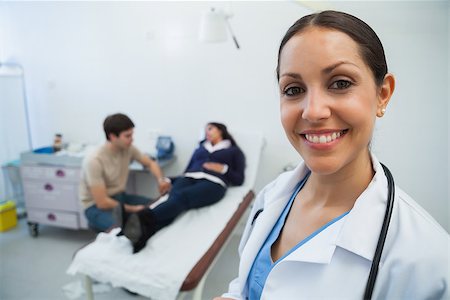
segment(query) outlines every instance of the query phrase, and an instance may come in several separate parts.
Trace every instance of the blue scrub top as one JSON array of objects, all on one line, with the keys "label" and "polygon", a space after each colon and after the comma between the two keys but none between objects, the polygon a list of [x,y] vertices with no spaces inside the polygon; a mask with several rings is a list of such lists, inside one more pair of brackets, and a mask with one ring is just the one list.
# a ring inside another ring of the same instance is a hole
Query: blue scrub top
[{"label": "blue scrub top", "polygon": [[276,261],[277,262],[272,262],[271,252],[271,248],[273,244],[277,239],[284,225],[286,218],[295,198],[306,182],[310,174],[309,172],[297,185],[294,192],[266,240],[259,251],[259,252],[254,261],[248,277],[247,282],[248,299],[253,300],[260,299],[265,282],[270,272],[275,265],[291,253],[300,247],[329,226],[344,217],[348,212],[345,213],[332,220],[317,230],[300,242]]}]

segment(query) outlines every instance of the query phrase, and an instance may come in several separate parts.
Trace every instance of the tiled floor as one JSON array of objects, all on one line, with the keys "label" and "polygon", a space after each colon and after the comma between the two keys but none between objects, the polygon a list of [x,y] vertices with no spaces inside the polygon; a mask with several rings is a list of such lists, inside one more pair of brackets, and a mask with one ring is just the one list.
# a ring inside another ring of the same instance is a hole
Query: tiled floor
[{"label": "tiled floor", "polygon": [[[41,226],[38,238],[32,238],[28,232],[28,227],[25,219],[20,219],[16,228],[0,233],[0,300],[52,300],[71,299],[63,292],[63,286],[83,281],[81,277],[67,275],[66,272],[75,251],[95,238],[95,234],[90,231],[77,231],[48,226]],[[236,276],[238,266],[237,249],[240,237],[234,235],[215,267],[209,275],[205,285],[203,299],[209,299],[220,294],[226,290],[229,281]],[[113,288],[109,292],[95,293],[95,300],[118,299],[147,299],[143,297],[130,295],[120,288]],[[86,299],[84,294],[76,299]]]}]

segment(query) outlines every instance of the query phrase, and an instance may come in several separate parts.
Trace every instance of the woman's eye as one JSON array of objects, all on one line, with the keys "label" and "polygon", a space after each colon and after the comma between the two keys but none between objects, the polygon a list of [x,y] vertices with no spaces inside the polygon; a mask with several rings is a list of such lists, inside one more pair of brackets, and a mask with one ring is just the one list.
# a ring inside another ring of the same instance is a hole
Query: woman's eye
[{"label": "woman's eye", "polygon": [[304,89],[300,87],[289,87],[284,90],[284,94],[287,96],[294,96],[304,92]]},{"label": "woman's eye", "polygon": [[334,82],[333,82],[331,86],[329,87],[332,89],[344,89],[348,88],[353,84],[350,81],[346,80],[338,80]]}]

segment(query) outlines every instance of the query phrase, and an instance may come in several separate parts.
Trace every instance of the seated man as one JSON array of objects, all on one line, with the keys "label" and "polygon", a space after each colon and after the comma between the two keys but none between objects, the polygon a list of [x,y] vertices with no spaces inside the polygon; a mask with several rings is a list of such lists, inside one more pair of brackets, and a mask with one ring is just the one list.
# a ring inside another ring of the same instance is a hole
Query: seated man
[{"label": "seated man", "polygon": [[112,214],[113,208],[122,203],[126,212],[133,213],[139,211],[149,204],[150,199],[145,197],[127,194],[125,192],[126,185],[129,173],[129,164],[134,160],[136,160],[149,169],[158,180],[159,190],[161,194],[167,193],[171,187],[170,180],[163,177],[163,174],[158,164],[147,156],[142,154],[137,148],[132,145],[134,124],[128,116],[118,113],[107,117],[103,125],[107,142],[84,160],[82,171],[82,177],[80,185],[80,198],[85,209],[85,213],[90,227],[95,230],[100,231],[106,231],[116,225]]}]

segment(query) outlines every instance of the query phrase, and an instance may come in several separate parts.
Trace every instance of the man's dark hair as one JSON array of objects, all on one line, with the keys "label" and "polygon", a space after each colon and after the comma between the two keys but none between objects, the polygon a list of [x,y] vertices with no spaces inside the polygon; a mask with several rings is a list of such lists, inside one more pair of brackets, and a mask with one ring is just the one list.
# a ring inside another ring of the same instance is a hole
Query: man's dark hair
[{"label": "man's dark hair", "polygon": [[109,140],[109,134],[113,134],[118,137],[119,136],[121,132],[126,131],[132,128],[134,128],[134,124],[129,117],[124,114],[120,113],[115,113],[117,114],[109,115],[104,121],[103,126],[104,130],[107,140]]}]

